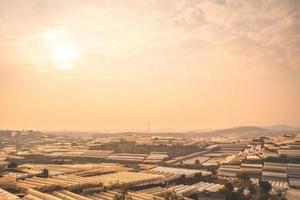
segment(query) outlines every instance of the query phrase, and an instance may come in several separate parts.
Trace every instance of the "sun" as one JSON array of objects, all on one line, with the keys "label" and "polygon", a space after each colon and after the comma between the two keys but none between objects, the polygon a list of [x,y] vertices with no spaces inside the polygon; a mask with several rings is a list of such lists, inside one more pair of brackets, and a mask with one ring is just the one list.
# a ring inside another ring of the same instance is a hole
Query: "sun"
[{"label": "sun", "polygon": [[73,68],[73,66],[72,61],[73,61],[79,57],[79,53],[77,49],[73,45],[69,44],[55,44],[52,51],[53,60],[54,58],[55,63],[57,63],[57,67],[63,69],[69,69]]},{"label": "sun", "polygon": [[74,61],[79,58],[80,54],[77,48],[70,40],[65,33],[65,31],[60,31],[53,29],[55,30],[48,31],[45,35],[45,41],[47,45],[47,46],[51,53],[50,54],[52,60],[55,64],[56,67],[60,69],[72,69],[74,64]]}]

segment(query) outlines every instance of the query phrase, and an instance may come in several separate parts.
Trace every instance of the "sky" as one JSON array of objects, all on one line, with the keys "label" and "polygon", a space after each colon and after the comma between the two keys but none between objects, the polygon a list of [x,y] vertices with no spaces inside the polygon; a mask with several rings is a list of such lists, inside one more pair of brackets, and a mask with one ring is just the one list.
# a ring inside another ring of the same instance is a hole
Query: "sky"
[{"label": "sky", "polygon": [[253,125],[266,126],[276,124],[300,126],[300,1],[295,0],[143,0],[0,0],[0,128],[16,129],[66,130],[146,130],[148,120],[152,129],[192,130],[206,128],[221,128],[244,125]]}]

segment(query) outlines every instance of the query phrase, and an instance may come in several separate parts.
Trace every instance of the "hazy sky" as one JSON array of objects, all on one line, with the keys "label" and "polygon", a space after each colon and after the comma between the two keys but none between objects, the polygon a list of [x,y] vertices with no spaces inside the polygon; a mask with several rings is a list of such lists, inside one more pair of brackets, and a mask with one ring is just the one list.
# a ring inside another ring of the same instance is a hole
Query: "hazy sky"
[{"label": "hazy sky", "polygon": [[97,130],[106,129],[146,129],[147,121],[151,121],[151,128],[156,129],[170,128],[177,129],[219,128],[242,125],[264,125],[279,124],[300,125],[300,0],[146,0],[0,0],[0,128]]}]

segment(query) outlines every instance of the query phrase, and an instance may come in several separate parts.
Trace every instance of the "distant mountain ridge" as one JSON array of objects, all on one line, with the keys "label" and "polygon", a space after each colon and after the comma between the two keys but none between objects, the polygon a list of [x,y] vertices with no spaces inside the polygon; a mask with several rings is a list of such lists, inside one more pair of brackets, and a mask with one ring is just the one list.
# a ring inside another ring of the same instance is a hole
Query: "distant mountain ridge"
[{"label": "distant mountain ridge", "polygon": [[[274,125],[269,127],[253,126],[241,126],[223,129],[217,129],[213,130],[207,129],[202,129],[186,131],[181,130],[169,129],[164,129],[150,130],[150,135],[164,136],[185,137],[214,136],[227,135],[234,134],[243,136],[247,136],[247,135],[256,137],[262,135],[281,135],[289,133],[300,133],[300,128],[283,125]],[[30,134],[31,136],[36,135],[41,135],[42,133],[51,134],[66,135],[74,137],[90,136],[101,137],[117,136],[140,135],[148,135],[148,133],[144,131],[140,130],[134,130],[113,132],[102,130],[104,131],[94,131],[90,132],[86,131],[50,131],[18,131],[4,130],[0,130],[0,136],[10,136],[14,132],[19,134],[17,135]]]},{"label": "distant mountain ridge", "polygon": [[290,131],[300,131],[300,128],[298,127],[293,127],[286,125],[272,125],[274,126],[266,127],[266,128],[270,130],[275,130]]},{"label": "distant mountain ridge", "polygon": [[221,133],[225,134],[230,133],[240,133],[251,132],[255,132],[259,131],[262,132],[266,132],[270,130],[261,127],[255,126],[239,126],[241,127],[236,127],[225,129],[221,129],[213,131],[211,132],[214,133]]},{"label": "distant mountain ridge", "polygon": [[277,135],[289,133],[295,133],[300,132],[300,128],[290,127],[286,125],[275,125],[273,126],[268,127],[252,126],[242,126],[225,129],[220,129],[209,132],[206,132],[206,134],[215,135],[234,134],[241,135],[257,136],[264,135]]}]

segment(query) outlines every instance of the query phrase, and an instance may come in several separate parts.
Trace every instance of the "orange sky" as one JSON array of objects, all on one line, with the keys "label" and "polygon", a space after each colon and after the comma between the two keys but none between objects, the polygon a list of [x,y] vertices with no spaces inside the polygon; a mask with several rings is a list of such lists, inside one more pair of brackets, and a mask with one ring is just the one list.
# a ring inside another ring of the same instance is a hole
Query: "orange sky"
[{"label": "orange sky", "polygon": [[123,130],[132,129],[145,130],[149,119],[152,129],[167,129],[188,130],[206,128],[219,128],[243,125],[259,125],[286,124],[296,126],[300,124],[300,1],[294,0],[214,0],[168,0],[164,1],[152,0],[147,1],[131,0],[126,1],[90,0],[25,0],[0,0],[0,128],[16,129],[87,130],[102,130],[106,129]]}]

